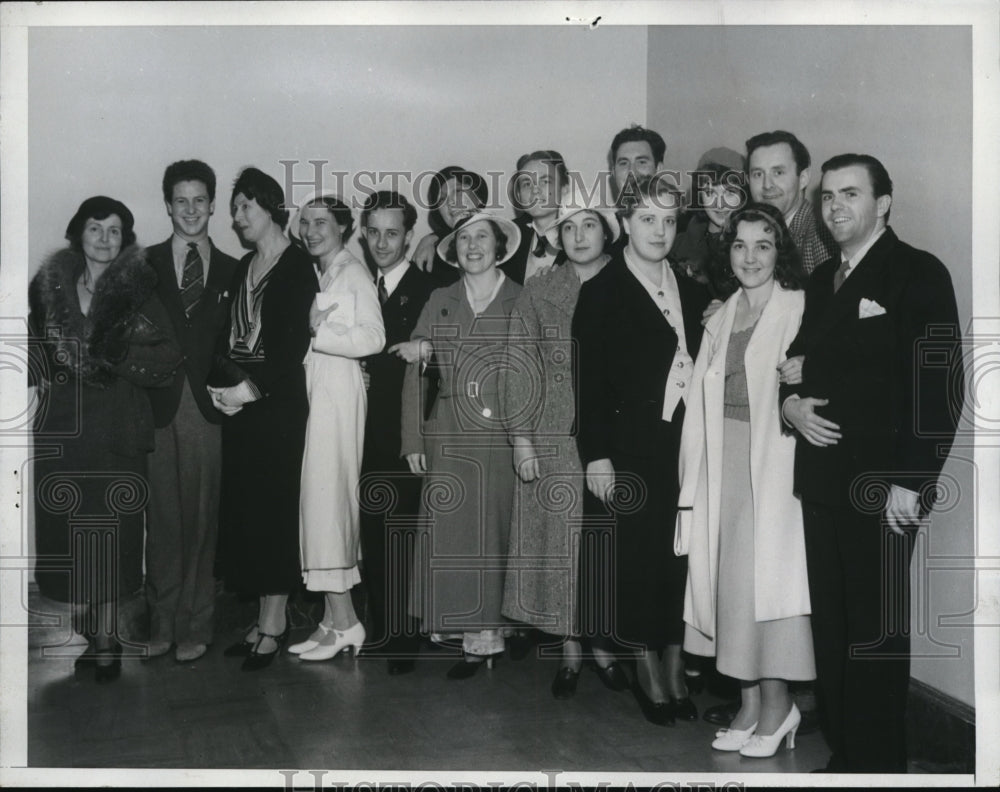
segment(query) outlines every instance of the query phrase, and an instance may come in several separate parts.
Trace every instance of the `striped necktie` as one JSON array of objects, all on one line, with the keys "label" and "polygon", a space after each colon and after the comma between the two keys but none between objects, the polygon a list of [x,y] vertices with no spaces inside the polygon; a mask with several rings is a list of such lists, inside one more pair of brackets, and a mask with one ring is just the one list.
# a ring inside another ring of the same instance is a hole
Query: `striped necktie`
[{"label": "striped necktie", "polygon": [[379,274],[377,285],[377,292],[379,301],[381,306],[384,306],[389,297],[383,276]]},{"label": "striped necktie", "polygon": [[203,262],[196,243],[190,241],[184,265],[180,288],[181,298],[185,313],[189,315],[201,297],[204,290],[203,277]]},{"label": "striped necktie", "polygon": [[835,273],[833,285],[834,293],[838,292],[845,281],[849,271],[848,260],[843,260],[840,266]]}]

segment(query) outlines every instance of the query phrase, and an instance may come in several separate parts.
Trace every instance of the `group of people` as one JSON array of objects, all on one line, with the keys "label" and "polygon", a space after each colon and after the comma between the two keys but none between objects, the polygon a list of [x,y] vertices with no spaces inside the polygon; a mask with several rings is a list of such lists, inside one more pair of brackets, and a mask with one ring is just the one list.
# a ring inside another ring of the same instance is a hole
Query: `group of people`
[{"label": "group of people", "polygon": [[[353,212],[339,197],[320,193],[291,214],[279,183],[255,167],[238,174],[228,206],[247,255],[237,263],[207,237],[217,184],[210,166],[193,159],[169,165],[161,185],[173,235],[145,252],[135,244],[131,211],[103,195],[85,200],[66,229],[70,247],[46,260],[31,284],[31,326],[39,363],[31,369],[40,395],[36,443],[62,449],[36,458],[37,581],[44,595],[73,603],[88,648],[75,664],[107,682],[121,673],[114,602],[142,586],[143,518],[150,639],[144,655],[195,661],[211,644],[216,571],[231,590],[259,600],[258,620],[225,652],[250,672],[269,666],[289,639],[288,598],[301,587],[323,594],[324,614],[309,637],[286,648],[304,661],[327,660],[350,648],[387,657],[390,674],[411,672],[423,637],[463,652],[446,676],[469,679],[506,649],[516,656],[530,629],[545,634],[561,657],[551,691],[560,700],[574,695],[585,656],[611,690],[631,689],[646,719],[660,725],[697,718],[684,658],[714,657],[719,672],[740,681],[741,699],[712,748],[762,758],[793,742],[801,719],[787,683],[815,680],[834,771],[905,771],[904,712],[909,663],[907,622],[908,565],[916,528],[929,509],[962,403],[957,309],[948,271],[935,257],[902,243],[888,226],[893,186],[882,163],[869,155],[841,154],[822,164],[820,223],[806,195],[812,161],[797,137],[781,130],[751,137],[744,156],[726,147],[706,151],[693,174],[692,201],[663,172],[666,144],[655,131],[632,125],[615,136],[608,155],[613,204],[575,186],[561,154],[541,149],[519,158],[509,192],[516,220],[491,212],[486,180],[456,165],[436,173],[428,193],[430,233],[413,246],[417,210],[397,191],[372,192],[359,214],[363,262],[344,247],[356,229]],[[914,361],[917,347],[931,349],[950,364],[923,371]],[[366,586],[368,631],[354,610],[351,588]],[[80,519],[112,509],[114,519]]]}]

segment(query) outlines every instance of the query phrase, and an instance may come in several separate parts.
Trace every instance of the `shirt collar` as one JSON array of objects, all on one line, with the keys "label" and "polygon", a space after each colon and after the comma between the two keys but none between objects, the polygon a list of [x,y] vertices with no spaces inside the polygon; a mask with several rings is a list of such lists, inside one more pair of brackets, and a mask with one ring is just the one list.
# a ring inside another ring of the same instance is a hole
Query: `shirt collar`
[{"label": "shirt collar", "polygon": [[[172,251],[175,258],[179,256],[186,258],[189,242],[181,238],[177,234],[173,234],[171,239],[172,247]],[[203,261],[207,261],[211,250],[211,243],[207,236],[195,244]]]},{"label": "shirt collar", "polygon": [[386,275],[381,270],[377,270],[375,277],[377,283],[379,277],[382,277],[387,294],[390,295],[394,292],[400,282],[407,272],[410,266],[409,262],[402,258]]},{"label": "shirt collar", "polygon": [[864,257],[886,230],[886,226],[882,225],[879,229],[875,230],[872,235],[864,245],[850,258],[845,258],[841,252],[841,262],[847,262],[847,273],[851,272]]}]

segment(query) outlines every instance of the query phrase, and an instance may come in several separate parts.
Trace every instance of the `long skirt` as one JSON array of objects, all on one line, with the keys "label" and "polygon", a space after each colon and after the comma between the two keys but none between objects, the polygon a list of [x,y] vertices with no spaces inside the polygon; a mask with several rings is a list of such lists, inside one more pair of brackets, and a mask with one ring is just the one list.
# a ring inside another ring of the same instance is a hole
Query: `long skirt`
[{"label": "long skirt", "polygon": [[734,678],[749,681],[767,678],[794,680],[810,680],[815,678],[815,664],[809,617],[804,615],[766,621],[756,621],[754,609],[754,517],[750,475],[750,423],[727,418],[724,422],[723,488],[720,512],[719,563],[716,627],[716,663],[719,671]]}]

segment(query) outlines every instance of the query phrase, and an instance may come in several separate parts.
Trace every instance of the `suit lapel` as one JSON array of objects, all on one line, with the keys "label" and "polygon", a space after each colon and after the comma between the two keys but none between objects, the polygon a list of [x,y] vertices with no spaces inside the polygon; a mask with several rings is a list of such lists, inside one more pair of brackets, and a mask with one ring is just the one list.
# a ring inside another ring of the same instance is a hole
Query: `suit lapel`
[{"label": "suit lapel", "polygon": [[814,330],[814,337],[823,338],[840,322],[850,317],[857,318],[859,300],[870,289],[871,285],[879,280],[890,253],[896,242],[895,234],[890,229],[886,229],[882,236],[872,247],[851,273],[837,292],[833,293],[832,274],[822,284],[823,296],[827,297],[823,318]]},{"label": "suit lapel", "polygon": [[158,276],[162,300],[175,321],[183,321],[185,314],[178,287],[174,268],[171,241],[169,237],[166,241],[150,249],[150,261]]}]

